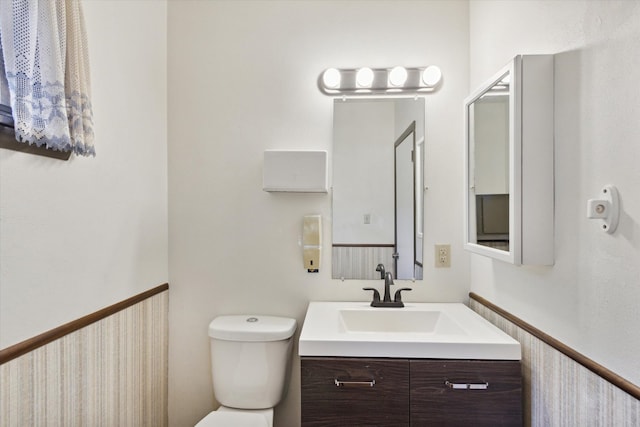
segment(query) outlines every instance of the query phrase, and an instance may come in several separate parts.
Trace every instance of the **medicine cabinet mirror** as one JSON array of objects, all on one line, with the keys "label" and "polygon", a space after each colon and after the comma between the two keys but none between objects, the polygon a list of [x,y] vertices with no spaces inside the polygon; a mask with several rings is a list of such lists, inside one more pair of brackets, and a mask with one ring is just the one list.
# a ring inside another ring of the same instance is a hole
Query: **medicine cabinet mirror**
[{"label": "medicine cabinet mirror", "polygon": [[335,99],[334,104],[333,137],[332,242],[332,277],[336,279],[380,279],[380,273],[376,271],[377,264],[381,263],[399,279],[423,279],[423,188],[425,103],[423,98],[368,98],[364,99]]},{"label": "medicine cabinet mirror", "polygon": [[473,252],[518,265],[522,264],[553,265],[553,59],[553,55],[519,55],[483,85],[465,101],[465,249]]}]

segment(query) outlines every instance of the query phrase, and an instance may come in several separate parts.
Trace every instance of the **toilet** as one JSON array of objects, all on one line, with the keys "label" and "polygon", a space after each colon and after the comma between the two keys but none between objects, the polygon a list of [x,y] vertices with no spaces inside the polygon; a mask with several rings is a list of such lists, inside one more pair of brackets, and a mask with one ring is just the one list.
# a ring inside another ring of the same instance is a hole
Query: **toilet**
[{"label": "toilet", "polygon": [[296,327],[296,319],[262,315],[228,315],[215,318],[209,325],[212,376],[215,398],[222,406],[209,414],[197,423],[195,427],[273,427],[273,409],[286,394],[290,371],[293,337]]}]

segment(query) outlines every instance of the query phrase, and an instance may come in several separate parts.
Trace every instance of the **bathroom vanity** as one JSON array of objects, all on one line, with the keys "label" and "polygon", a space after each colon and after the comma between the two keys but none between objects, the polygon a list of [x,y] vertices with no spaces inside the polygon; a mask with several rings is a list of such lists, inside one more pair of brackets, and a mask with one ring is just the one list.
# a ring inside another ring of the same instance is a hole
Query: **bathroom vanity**
[{"label": "bathroom vanity", "polygon": [[301,365],[302,426],[354,426],[358,425],[375,426],[517,426],[522,424],[522,398],[521,367],[519,361],[452,360],[431,359],[336,358],[328,357],[302,357]]},{"label": "bathroom vanity", "polygon": [[313,302],[309,306],[300,338],[302,426],[459,426],[463,425],[486,426],[517,426],[522,424],[522,381],[519,343],[488,322],[463,304],[409,303],[402,309],[370,307],[368,303],[349,302]]}]

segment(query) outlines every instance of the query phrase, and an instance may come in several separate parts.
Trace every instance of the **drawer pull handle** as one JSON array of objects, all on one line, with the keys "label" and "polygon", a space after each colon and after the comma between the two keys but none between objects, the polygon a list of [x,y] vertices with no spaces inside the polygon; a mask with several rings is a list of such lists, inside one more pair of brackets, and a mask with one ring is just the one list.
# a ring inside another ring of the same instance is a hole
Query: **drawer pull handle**
[{"label": "drawer pull handle", "polygon": [[334,382],[337,387],[351,386],[368,387],[374,387],[376,382],[374,381],[376,380],[364,381],[344,381],[336,379],[334,379]]},{"label": "drawer pull handle", "polygon": [[446,379],[445,384],[446,386],[452,389],[476,390],[484,390],[488,389],[489,385],[489,383],[488,382],[480,383],[453,383],[447,380]]}]

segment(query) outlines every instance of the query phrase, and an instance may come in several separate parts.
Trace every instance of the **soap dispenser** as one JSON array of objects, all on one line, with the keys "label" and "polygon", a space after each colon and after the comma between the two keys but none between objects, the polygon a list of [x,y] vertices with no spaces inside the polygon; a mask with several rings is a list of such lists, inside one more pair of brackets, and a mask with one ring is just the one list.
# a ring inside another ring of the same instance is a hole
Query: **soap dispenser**
[{"label": "soap dispenser", "polygon": [[304,215],[302,239],[304,267],[310,273],[315,273],[319,272],[321,260],[321,242],[322,238],[321,219],[321,215]]}]

